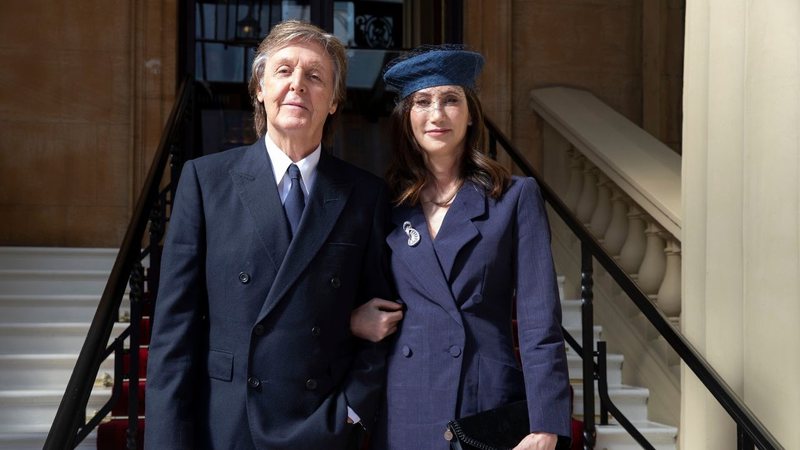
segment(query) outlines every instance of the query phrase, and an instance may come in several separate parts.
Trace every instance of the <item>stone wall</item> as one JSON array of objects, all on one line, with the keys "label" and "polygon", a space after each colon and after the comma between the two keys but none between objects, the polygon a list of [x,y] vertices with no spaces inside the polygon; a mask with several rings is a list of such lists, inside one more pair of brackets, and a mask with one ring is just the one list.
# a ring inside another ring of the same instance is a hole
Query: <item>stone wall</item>
[{"label": "stone wall", "polygon": [[0,3],[0,181],[0,245],[115,246],[120,242],[174,95],[175,1],[90,0],[78,2],[62,0],[6,0]]}]

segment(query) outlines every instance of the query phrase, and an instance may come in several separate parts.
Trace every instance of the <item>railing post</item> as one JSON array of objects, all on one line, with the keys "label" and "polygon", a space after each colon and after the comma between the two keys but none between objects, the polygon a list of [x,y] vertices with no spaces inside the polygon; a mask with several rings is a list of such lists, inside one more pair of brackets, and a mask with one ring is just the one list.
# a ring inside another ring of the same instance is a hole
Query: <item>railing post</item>
[{"label": "railing post", "polygon": [[[607,393],[607,362],[606,341],[600,341],[597,343],[598,371],[598,390],[602,393]],[[608,425],[608,417],[609,413],[607,405],[603,400],[603,396],[601,393],[600,398],[600,421],[601,425]]]},{"label": "railing post", "polygon": [[737,450],[754,450],[755,448],[753,441],[752,441],[744,428],[741,424],[737,424]]},{"label": "railing post", "polygon": [[129,346],[129,369],[128,378],[129,382],[128,397],[128,413],[127,450],[137,450],[138,414],[139,356],[140,331],[141,323],[141,304],[144,288],[144,270],[137,254],[137,259],[133,264],[129,283],[131,290],[129,295],[131,312]]},{"label": "railing post", "polygon": [[591,251],[586,243],[582,241],[581,246],[581,290],[582,304],[581,308],[582,318],[582,336],[583,358],[582,364],[583,374],[583,406],[584,428],[583,436],[584,440],[584,450],[593,450],[595,441],[594,404],[594,382],[595,378],[594,361],[593,306],[593,272]]}]

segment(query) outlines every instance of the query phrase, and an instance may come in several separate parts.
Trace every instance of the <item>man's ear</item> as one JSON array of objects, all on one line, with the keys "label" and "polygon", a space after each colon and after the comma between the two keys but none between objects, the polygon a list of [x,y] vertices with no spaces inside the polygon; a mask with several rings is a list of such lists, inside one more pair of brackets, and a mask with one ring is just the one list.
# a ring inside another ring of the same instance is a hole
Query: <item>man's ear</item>
[{"label": "man's ear", "polygon": [[262,103],[263,105],[264,99],[264,95],[262,87],[261,87],[259,83],[259,87],[257,89],[257,95],[256,95],[258,102]]}]

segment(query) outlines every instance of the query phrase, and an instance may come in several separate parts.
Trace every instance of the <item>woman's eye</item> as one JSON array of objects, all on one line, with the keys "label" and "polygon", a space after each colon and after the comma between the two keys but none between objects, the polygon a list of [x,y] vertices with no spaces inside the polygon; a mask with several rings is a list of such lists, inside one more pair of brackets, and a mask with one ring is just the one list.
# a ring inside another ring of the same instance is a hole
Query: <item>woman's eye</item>
[{"label": "woman's eye", "polygon": [[421,107],[429,107],[431,103],[430,100],[426,99],[416,99],[414,102],[414,106]]},{"label": "woman's eye", "polygon": [[459,104],[460,100],[458,97],[449,97],[444,99],[444,103],[445,105],[454,106]]}]

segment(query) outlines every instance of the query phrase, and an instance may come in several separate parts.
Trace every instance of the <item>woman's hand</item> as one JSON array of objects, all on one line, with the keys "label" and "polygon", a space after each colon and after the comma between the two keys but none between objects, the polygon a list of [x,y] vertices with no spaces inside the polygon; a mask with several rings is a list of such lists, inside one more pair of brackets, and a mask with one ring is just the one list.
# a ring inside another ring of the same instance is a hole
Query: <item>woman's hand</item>
[{"label": "woman's hand", "polygon": [[556,434],[546,433],[531,433],[524,438],[513,450],[554,450],[556,446],[558,438]]},{"label": "woman's hand", "polygon": [[374,342],[378,342],[397,331],[398,324],[403,317],[402,304],[395,302],[378,298],[374,298],[362,305],[352,311],[350,324],[352,334],[357,337]]}]

